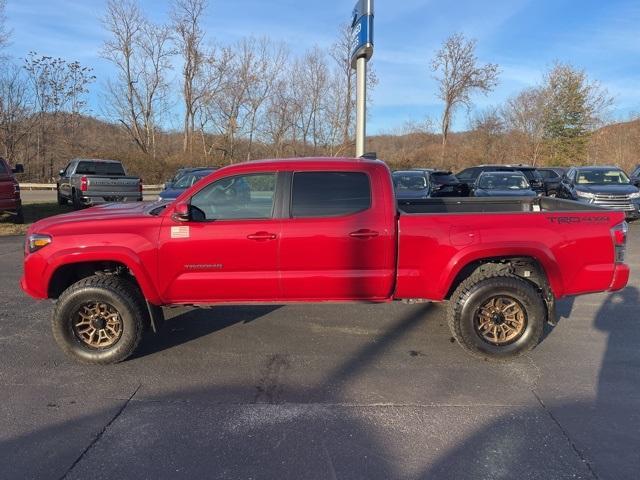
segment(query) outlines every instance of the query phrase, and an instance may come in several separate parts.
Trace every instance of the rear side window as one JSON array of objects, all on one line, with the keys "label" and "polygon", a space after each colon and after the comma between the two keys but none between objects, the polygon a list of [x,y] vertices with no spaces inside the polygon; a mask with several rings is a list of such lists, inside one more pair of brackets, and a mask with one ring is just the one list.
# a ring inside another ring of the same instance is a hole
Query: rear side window
[{"label": "rear side window", "polygon": [[327,217],[353,214],[371,208],[371,189],[368,175],[362,172],[296,172],[293,178],[291,213],[293,218]]},{"label": "rear side window", "polygon": [[456,175],[457,178],[462,181],[468,181],[477,179],[481,171],[481,169],[479,168],[473,167],[464,170]]},{"label": "rear side window", "polygon": [[546,179],[551,180],[560,178],[560,177],[557,172],[556,172],[552,170],[539,170],[539,172],[544,179]]},{"label": "rear side window", "polygon": [[97,175],[120,176],[125,176],[125,172],[123,166],[119,163],[115,163],[83,161],[79,162],[75,173],[85,175]]}]

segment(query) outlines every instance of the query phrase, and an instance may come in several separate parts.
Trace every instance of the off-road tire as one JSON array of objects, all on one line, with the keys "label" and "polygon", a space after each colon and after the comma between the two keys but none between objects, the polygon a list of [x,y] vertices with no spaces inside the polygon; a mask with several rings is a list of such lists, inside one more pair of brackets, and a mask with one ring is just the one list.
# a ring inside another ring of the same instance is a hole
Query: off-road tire
[{"label": "off-road tire", "polygon": [[16,213],[13,217],[13,223],[16,224],[24,224],[25,221],[24,216],[23,208],[22,207],[18,209]]},{"label": "off-road tire", "polygon": [[83,205],[80,199],[80,197],[76,189],[75,191],[75,188],[72,192],[72,205],[74,210],[79,210],[83,208]]},{"label": "off-road tire", "polygon": [[[81,280],[67,288],[62,294],[56,303],[52,319],[52,327],[54,338],[62,350],[71,358],[81,363],[105,365],[121,362],[131,356],[137,348],[144,332],[148,314],[146,313],[144,301],[137,286],[132,282],[122,277],[114,275],[96,275]],[[82,341],[74,331],[73,325],[76,313],[81,307],[90,302],[104,302],[114,307],[118,314],[121,322],[121,335],[115,344],[106,348],[92,348]]]},{"label": "off-road tire", "polygon": [[57,204],[60,206],[64,206],[68,204],[68,199],[62,196],[59,190],[57,190]]},{"label": "off-road tire", "polygon": [[[447,319],[452,335],[463,348],[475,356],[497,360],[507,360],[520,356],[533,349],[542,340],[544,325],[546,318],[546,309],[544,301],[536,287],[528,281],[509,273],[491,272],[481,273],[472,275],[460,284],[451,297]],[[504,295],[517,301],[526,314],[526,324],[520,336],[511,343],[503,345],[492,344],[482,337],[477,328],[477,316],[481,307],[489,300],[500,295]]]}]

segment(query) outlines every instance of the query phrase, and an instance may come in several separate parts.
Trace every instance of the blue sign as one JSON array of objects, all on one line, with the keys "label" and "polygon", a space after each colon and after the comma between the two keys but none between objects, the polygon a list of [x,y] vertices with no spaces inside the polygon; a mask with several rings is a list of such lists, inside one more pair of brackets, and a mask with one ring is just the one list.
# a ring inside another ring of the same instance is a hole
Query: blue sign
[{"label": "blue sign", "polygon": [[358,0],[353,12],[352,27],[352,54],[351,58],[353,65],[358,58],[364,57],[368,60],[373,56],[373,29],[374,23],[373,4],[373,0]]}]

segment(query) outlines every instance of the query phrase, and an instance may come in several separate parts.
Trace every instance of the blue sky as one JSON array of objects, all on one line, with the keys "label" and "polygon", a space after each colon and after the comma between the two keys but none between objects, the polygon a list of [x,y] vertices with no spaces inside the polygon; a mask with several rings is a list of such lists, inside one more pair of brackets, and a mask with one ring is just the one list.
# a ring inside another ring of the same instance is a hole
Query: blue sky
[{"label": "blue sky", "polygon": [[[478,55],[482,61],[498,63],[502,71],[500,85],[491,95],[475,97],[476,107],[480,109],[499,104],[521,89],[539,82],[545,69],[556,60],[568,62],[586,70],[592,78],[601,82],[616,100],[611,115],[621,120],[640,110],[640,2],[636,0],[581,1],[571,0],[471,0],[446,1],[426,0],[376,0],[374,65],[380,82],[374,93],[369,128],[370,133],[394,132],[408,121],[420,121],[427,117],[438,120],[442,108],[427,64],[441,43],[450,33],[459,32],[478,40]],[[30,51],[77,60],[94,68],[98,80],[92,89],[90,105],[94,114],[100,114],[100,95],[105,81],[111,73],[108,64],[98,56],[105,35],[99,21],[105,4],[102,0],[7,0],[8,25],[14,31],[10,54],[21,59]],[[267,36],[288,42],[296,53],[317,45],[327,49],[334,40],[339,23],[349,20],[355,0],[326,0],[311,2],[296,0],[211,0],[205,23],[208,39],[232,42],[246,35]],[[161,21],[167,18],[168,0],[142,0],[143,7],[154,20]],[[457,130],[466,129],[468,122],[466,112],[460,111],[454,125]],[[171,126],[179,127],[178,115],[170,121]]]}]

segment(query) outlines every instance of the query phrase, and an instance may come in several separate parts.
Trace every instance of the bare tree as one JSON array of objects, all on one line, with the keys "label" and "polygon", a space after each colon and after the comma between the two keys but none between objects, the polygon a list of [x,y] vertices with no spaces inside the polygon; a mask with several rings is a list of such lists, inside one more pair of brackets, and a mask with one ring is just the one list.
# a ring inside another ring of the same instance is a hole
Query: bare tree
[{"label": "bare tree", "polygon": [[167,105],[168,84],[166,76],[171,67],[170,60],[174,52],[171,48],[171,32],[169,27],[155,24],[146,19],[138,4],[133,0],[109,0],[103,24],[112,37],[104,43],[102,54],[104,58],[113,63],[118,72],[117,79],[107,84],[107,90],[110,112],[125,129],[141,151],[156,157],[156,136],[160,117]]},{"label": "bare tree", "polygon": [[[30,52],[25,61],[24,67],[31,83],[35,106],[38,127],[37,134],[37,157],[41,164],[41,177],[46,179],[46,152],[48,135],[68,126],[68,120],[78,115],[86,104],[84,96],[88,91],[89,84],[95,80],[91,68],[82,66],[79,62],[68,62],[61,58],[56,58],[44,55],[40,56],[34,52]],[[54,174],[54,157],[49,154],[48,171],[48,177],[52,178]],[[72,114],[69,116],[60,116],[61,113]]]},{"label": "bare tree", "polygon": [[202,45],[204,37],[204,31],[201,25],[201,21],[207,7],[207,0],[175,0],[173,4],[172,19],[172,26],[175,33],[175,40],[183,61],[182,76],[182,93],[184,104],[184,128],[183,151],[193,154],[193,139],[195,128],[195,121],[196,115],[206,91],[203,87],[202,77],[205,58]]},{"label": "bare tree", "polygon": [[0,143],[3,149],[3,157],[11,163],[15,163],[19,153],[19,148],[28,137],[33,126],[33,117],[30,102],[29,87],[22,70],[16,66],[11,66],[0,78]]},{"label": "bare tree", "polygon": [[6,23],[7,23],[6,10],[6,0],[0,0],[0,52],[4,51],[4,49],[8,46],[12,32],[12,30],[7,28]]},{"label": "bare tree", "polygon": [[448,38],[432,59],[431,68],[436,73],[435,78],[440,86],[438,96],[445,104],[442,119],[442,159],[444,160],[447,142],[453,116],[456,108],[461,105],[471,108],[471,95],[477,91],[486,94],[493,90],[498,81],[498,66],[494,64],[480,65],[475,53],[476,47],[476,41],[466,39],[463,34],[457,33]]},{"label": "bare tree", "polygon": [[266,103],[281,75],[288,58],[288,52],[284,44],[274,43],[267,38],[262,38],[258,40],[249,39],[242,42],[243,57],[253,57],[253,65],[248,76],[245,80],[247,84],[247,100],[248,130],[248,142],[247,161],[252,159],[254,140],[256,136],[260,116]]},{"label": "bare tree", "polygon": [[545,121],[546,90],[539,87],[532,87],[524,90],[517,95],[507,100],[502,112],[507,128],[517,135],[516,141],[521,148],[524,146],[525,150],[524,154],[527,162],[535,166],[539,163],[543,150],[544,141]]}]

